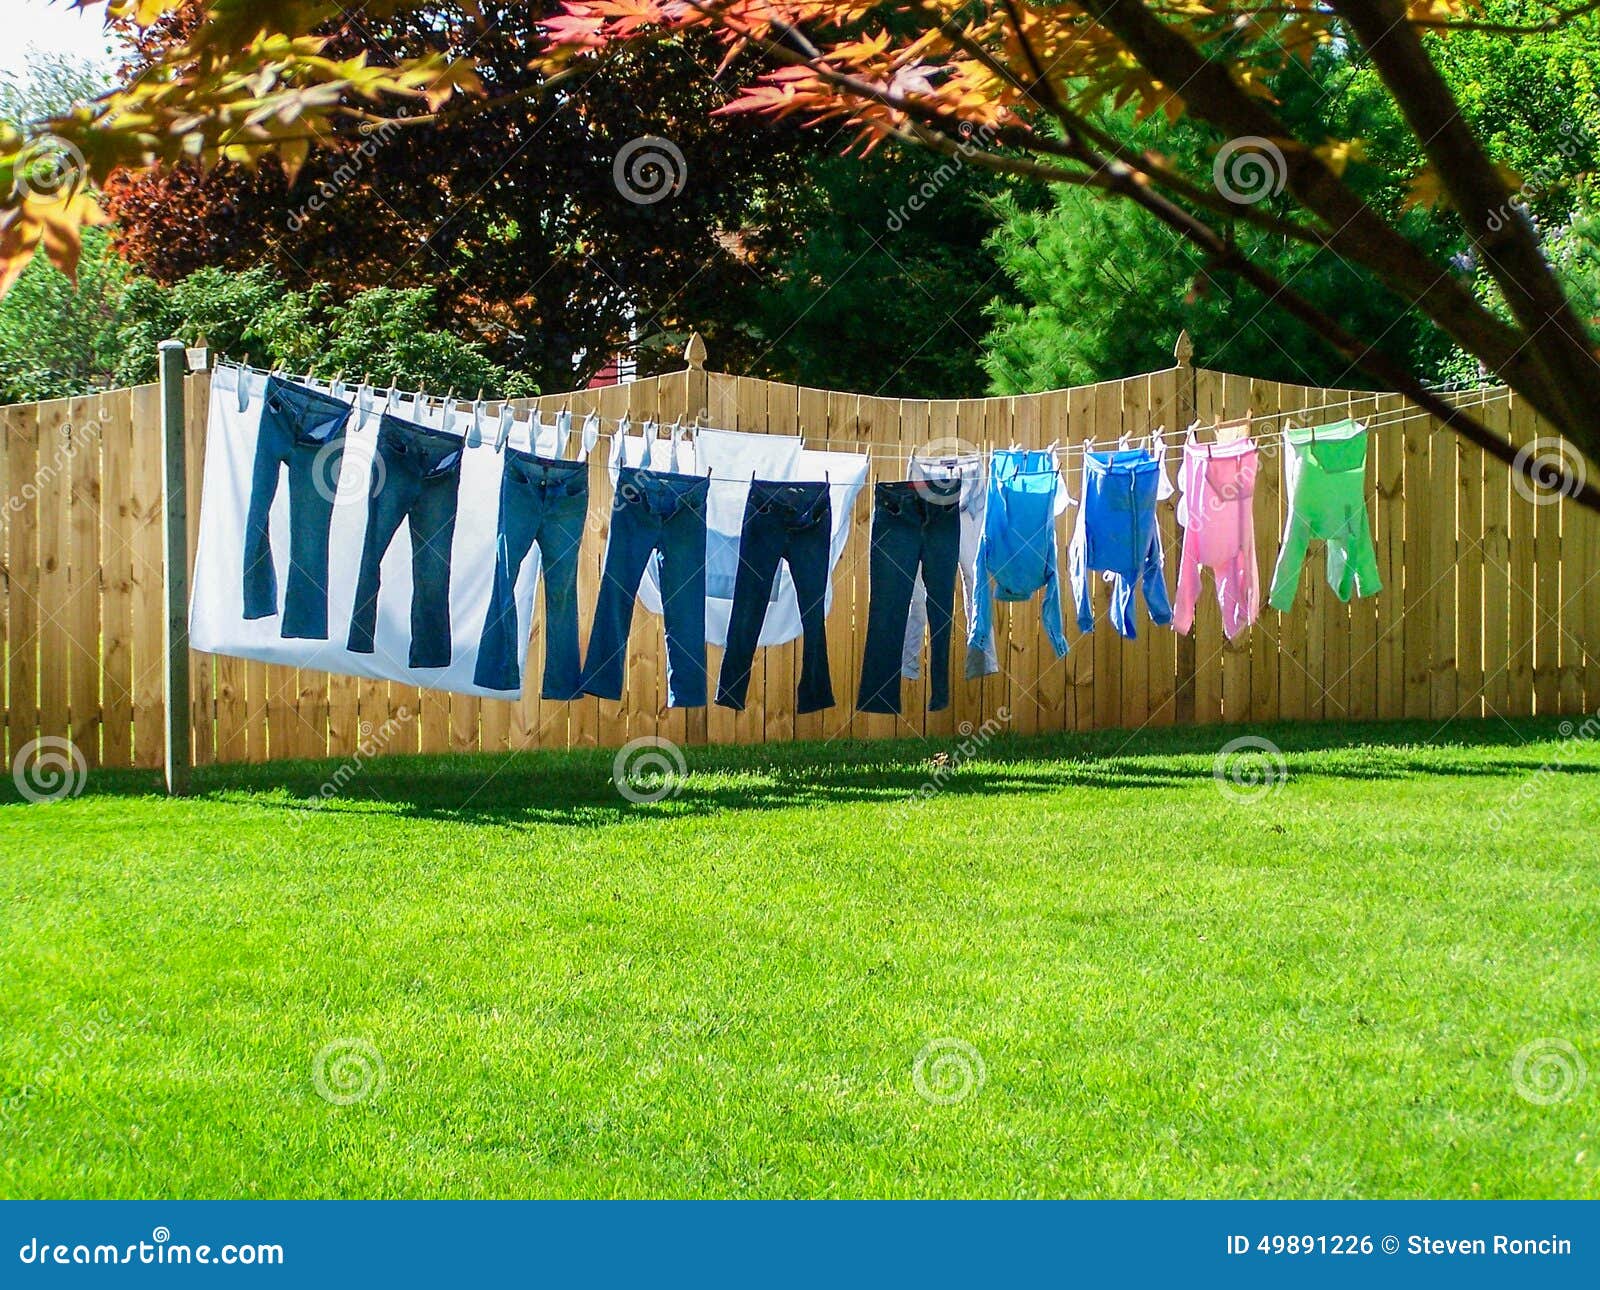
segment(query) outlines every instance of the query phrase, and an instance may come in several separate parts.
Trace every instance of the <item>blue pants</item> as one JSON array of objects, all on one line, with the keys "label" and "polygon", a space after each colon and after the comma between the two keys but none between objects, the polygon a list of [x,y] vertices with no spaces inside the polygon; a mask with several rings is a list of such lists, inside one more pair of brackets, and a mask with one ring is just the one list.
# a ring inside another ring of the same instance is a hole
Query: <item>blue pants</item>
[{"label": "blue pants", "polygon": [[328,635],[328,591],[329,535],[350,406],[318,391],[269,377],[261,417],[244,536],[243,585],[244,618],[258,619],[278,614],[278,589],[269,536],[269,518],[282,470],[287,467],[290,528],[290,554],[281,633],[283,638],[326,639]]},{"label": "blue pants", "polygon": [[920,567],[925,588],[929,636],[929,710],[938,711],[949,705],[948,680],[960,538],[960,509],[949,500],[933,494],[925,482],[880,482],[875,486],[869,557],[870,597],[857,709],[863,712],[897,714],[901,711],[901,664],[913,584]]},{"label": "blue pants", "polygon": [[770,599],[780,559],[787,561],[795,588],[804,633],[796,712],[802,714],[834,706],[825,635],[825,612],[832,527],[830,486],[826,483],[789,483],[753,481],[741,526],[740,553],[726,647],[719,679],[717,703],[743,710],[754,656]]},{"label": "blue pants", "polygon": [[577,609],[578,558],[588,508],[588,463],[552,460],[507,447],[499,501],[499,520],[494,581],[474,674],[475,684],[487,689],[514,691],[520,687],[518,623],[515,588],[520,570],[534,543],[539,544],[544,602],[546,646],[542,698],[566,701],[581,695]]},{"label": "blue pants", "polygon": [[622,466],[619,471],[601,585],[587,650],[582,687],[583,693],[614,700],[621,699],[625,676],[626,651],[638,587],[649,559],[658,553],[667,649],[669,707],[705,706],[707,695],[705,651],[707,478]]},{"label": "blue pants", "polygon": [[1164,574],[1161,535],[1155,514],[1162,467],[1144,448],[1104,453],[1085,453],[1081,508],[1069,554],[1071,579],[1079,631],[1092,632],[1094,625],[1091,573],[1104,572],[1112,574],[1110,614],[1113,627],[1127,639],[1136,638],[1134,594],[1141,583],[1152,622],[1159,626],[1170,625],[1173,616]]},{"label": "blue pants", "polygon": [[373,653],[382,560],[402,521],[407,523],[411,538],[413,583],[409,667],[418,668],[447,667],[452,659],[452,637],[449,601],[450,563],[464,444],[462,438],[386,415],[381,418],[372,469],[368,523],[359,568],[355,600],[347,648],[356,653]]},{"label": "blue pants", "polygon": [[995,656],[993,600],[1015,603],[1028,602],[1041,587],[1040,618],[1048,641],[1058,659],[1068,652],[1062,621],[1060,580],[1056,546],[1055,506],[1059,484],[1058,465],[1053,451],[1003,450],[991,454],[984,532],[977,554],[974,579],[978,603],[969,634],[965,676],[971,681],[994,671],[988,661]]}]

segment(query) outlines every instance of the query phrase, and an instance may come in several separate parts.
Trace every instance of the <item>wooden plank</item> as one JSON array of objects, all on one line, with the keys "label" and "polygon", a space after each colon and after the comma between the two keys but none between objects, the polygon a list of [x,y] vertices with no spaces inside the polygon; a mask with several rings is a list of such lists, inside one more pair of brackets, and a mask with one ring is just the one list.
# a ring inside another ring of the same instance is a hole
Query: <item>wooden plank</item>
[{"label": "wooden plank", "polygon": [[1300,413],[1312,399],[1320,403],[1320,395],[1298,385],[1279,386],[1279,417],[1270,430],[1270,452],[1263,455],[1262,474],[1270,473],[1278,484],[1280,496],[1278,526],[1266,542],[1258,542],[1264,617],[1270,615],[1278,643],[1279,719],[1305,720],[1313,692],[1308,665],[1307,624],[1305,613],[1305,590],[1309,566],[1302,572],[1297,603],[1282,613],[1265,605],[1288,520],[1291,503],[1287,473],[1293,449],[1284,438],[1289,426],[1301,424]]},{"label": "wooden plank", "polygon": [[[931,420],[931,404],[921,401],[905,400],[898,403],[896,416],[899,432],[895,445],[883,450],[884,456],[876,463],[879,479],[904,480],[908,478],[910,452],[928,443]],[[927,712],[930,690],[930,648],[924,643],[922,651],[922,665],[917,678],[901,678],[902,717],[897,727],[897,734],[925,736],[931,722],[937,729],[939,714]],[[964,633],[958,607],[950,655],[964,654]],[[960,596],[958,577],[957,601]]]},{"label": "wooden plank", "polygon": [[[856,436],[873,456],[879,479],[904,479],[898,401],[870,396],[857,396],[855,400]],[[851,723],[852,734],[857,738],[886,739],[910,733],[921,733],[921,713],[913,715],[910,705],[911,688],[902,679],[900,683],[901,715],[857,713]],[[870,576],[857,583],[857,595],[864,601],[870,601]],[[896,642],[895,657],[899,657],[899,642]],[[870,571],[870,557],[865,563]]]},{"label": "wooden plank", "polygon": [[[1096,728],[1109,729],[1118,727],[1121,711],[1120,639],[1109,617],[1109,587],[1097,572],[1088,575],[1095,621],[1092,637],[1095,676],[1094,701]],[[1096,445],[1102,447],[1112,446],[1123,431],[1120,383],[1106,382],[1092,387]]]},{"label": "wooden plank", "polygon": [[14,761],[20,751],[38,735],[39,647],[41,579],[40,535],[42,496],[38,478],[39,417],[37,405],[14,405],[0,408],[4,426],[8,505],[6,515],[7,538],[6,563],[8,703],[7,707],[8,757]]},{"label": "wooden plank", "polygon": [[[1193,720],[1200,725],[1221,722],[1224,696],[1225,658],[1220,611],[1210,579],[1206,578],[1196,605],[1194,638]],[[1196,415],[1202,422],[1202,435],[1209,437],[1216,422],[1229,416],[1230,400],[1236,408],[1239,402],[1236,379],[1222,373],[1201,373],[1197,383]]]},{"label": "wooden plank", "polygon": [[[1152,635],[1157,631],[1170,632],[1169,628],[1157,628],[1150,619],[1142,579],[1134,587],[1133,612],[1136,636],[1132,641],[1118,637],[1117,669],[1120,682],[1120,703],[1117,723],[1122,729],[1133,730],[1143,727],[1149,716],[1147,684],[1149,648]],[[1124,430],[1132,435],[1136,444],[1142,446],[1149,432],[1154,429],[1152,401],[1148,377],[1139,376],[1120,381]],[[1171,512],[1171,503],[1157,503],[1157,512]]]},{"label": "wooden plank", "polygon": [[[930,714],[925,729],[932,735],[954,736],[963,729],[970,731],[981,727],[983,719],[983,685],[981,681],[966,679],[966,606],[963,592],[957,620],[960,628],[948,662],[951,705],[947,713]],[[989,453],[1008,444],[992,441],[986,419],[986,401],[977,399],[936,402],[930,413],[929,435],[936,441],[954,440],[959,449]],[[924,669],[944,665],[944,660],[933,659],[926,643],[924,649]],[[992,578],[988,586],[977,589],[980,597],[992,594]],[[998,657],[998,630],[996,626],[997,652]]]},{"label": "wooden plank", "polygon": [[[1343,699],[1349,719],[1371,720],[1377,717],[1377,645],[1379,626],[1379,603],[1384,597],[1381,592],[1378,596],[1353,597],[1348,608],[1348,644],[1343,666]],[[1369,428],[1364,490],[1363,495],[1373,533],[1375,551],[1381,556],[1383,535],[1378,486],[1381,430],[1375,433]],[[1370,426],[1376,411],[1376,395],[1355,392],[1350,397],[1350,416]]]},{"label": "wooden plank", "polygon": [[[615,749],[628,741],[627,728],[630,679],[625,674],[623,693],[619,701],[597,700],[597,722],[595,737],[600,747]],[[627,410],[629,394],[625,386],[611,386],[596,391],[595,405],[602,418],[604,429],[614,434],[617,428],[617,421]],[[642,610],[636,602],[629,642],[624,648],[632,645],[632,635],[663,631],[660,623],[653,620],[653,616]],[[611,491],[608,473],[605,480],[605,495],[610,505]]]},{"label": "wooden plank", "polygon": [[1428,491],[1431,483],[1429,464],[1430,421],[1409,404],[1400,431],[1405,457],[1403,516],[1405,529],[1404,552],[1404,584],[1400,591],[1403,604],[1404,715],[1408,718],[1426,718],[1430,710],[1430,674],[1432,642],[1431,618],[1433,603],[1427,575],[1433,566],[1431,552],[1433,539]]},{"label": "wooden plank", "polygon": [[1256,480],[1251,512],[1259,584],[1260,612],[1257,622],[1244,633],[1250,656],[1249,720],[1260,723],[1279,719],[1281,667],[1280,616],[1265,608],[1265,599],[1283,525],[1281,460],[1282,448],[1275,438],[1280,429],[1278,414],[1284,405],[1283,388],[1277,382],[1259,381],[1252,383],[1251,406],[1253,417],[1251,432],[1258,444]]},{"label": "wooden plank", "polygon": [[[1078,521],[1080,511],[1074,506],[1067,516],[1068,540],[1063,549],[1062,578],[1062,598],[1069,652],[1066,664],[1067,691],[1066,703],[1070,716],[1070,729],[1082,730],[1094,729],[1096,722],[1095,684],[1096,678],[1096,657],[1093,635],[1078,632],[1071,578],[1071,534]],[[1083,501],[1085,452],[1091,443],[1106,438],[1100,431],[1097,406],[1091,387],[1077,387],[1067,391],[1068,422],[1071,451],[1069,456],[1068,487],[1080,506]]]},{"label": "wooden plank", "polygon": [[1377,427],[1370,437],[1369,450],[1375,457],[1376,477],[1373,506],[1379,567],[1384,589],[1376,599],[1377,635],[1375,643],[1377,716],[1388,721],[1405,716],[1405,692],[1403,644],[1404,524],[1404,488],[1405,448],[1403,430],[1396,419],[1404,414],[1405,401],[1396,395],[1378,395],[1372,415]]},{"label": "wooden plank", "polygon": [[[1007,728],[1019,734],[1034,734],[1040,729],[1040,707],[1039,683],[1042,653],[1055,657],[1047,644],[1041,614],[1042,592],[1034,601],[1018,606],[1011,625],[1012,634],[1005,672],[1007,684],[1003,703],[1009,716]],[[1012,402],[1012,435],[1025,449],[1038,450],[1048,446],[1049,440],[1044,433],[1040,395],[1018,395]]]},{"label": "wooden plank", "polygon": [[[1029,630],[1042,630],[1039,603],[1041,592],[1026,602],[1003,602],[997,599],[993,604],[994,639],[999,672],[978,682],[978,719],[970,724],[975,730],[991,719],[998,719],[1000,710],[1010,711],[1013,672],[1017,665],[1018,639]],[[981,401],[984,439],[997,449],[1021,442],[1015,421],[1015,398],[992,398]],[[958,722],[957,735],[967,734],[971,731]]]},{"label": "wooden plank", "polygon": [[162,634],[163,617],[161,507],[161,417],[158,385],[147,384],[130,391],[134,437],[129,506],[133,527],[130,539],[134,586],[132,610],[134,731],[134,765],[147,768],[159,767],[163,753],[164,721]]},{"label": "wooden plank", "polygon": [[[1041,626],[1035,633],[1029,674],[1033,697],[1031,730],[1045,732],[1065,730],[1070,724],[1069,708],[1071,689],[1068,659],[1058,659]],[[1038,441],[1043,448],[1055,444],[1062,450],[1069,449],[1071,428],[1069,399],[1065,391],[1053,391],[1036,396],[1039,410]],[[1075,508],[1070,507],[1054,521],[1058,577],[1060,581],[1064,631],[1068,633],[1069,649],[1072,618],[1068,557],[1068,543],[1076,515]],[[1064,479],[1071,480],[1067,464],[1074,460],[1069,451],[1060,451],[1055,457]]]},{"label": "wooden plank", "polygon": [[[1145,649],[1145,723],[1152,726],[1168,726],[1174,721],[1177,671],[1177,635],[1170,627],[1153,628],[1148,634]],[[1188,395],[1180,403],[1178,385],[1180,369],[1170,369],[1150,375],[1150,420],[1159,427],[1165,427],[1168,475],[1174,482],[1181,463],[1183,433],[1192,417],[1184,414]],[[1163,563],[1170,602],[1175,597],[1181,538],[1176,516],[1177,494],[1157,507],[1157,519],[1162,539]],[[1186,370],[1181,377],[1187,383],[1191,378]]]},{"label": "wooden plank", "polygon": [[[855,630],[848,639],[830,638],[830,664],[836,691],[842,691],[843,703],[827,714],[826,735],[827,739],[857,737],[866,720],[856,709],[860,680],[860,653],[864,645],[869,601],[869,568],[871,497],[875,480],[883,478],[881,461],[873,460],[869,473],[869,482],[857,504],[850,541],[834,577],[835,602],[848,608]],[[827,417],[822,439],[833,441],[820,446],[839,448],[856,444],[867,450],[871,447],[863,442],[857,418],[857,396],[820,390],[817,395],[826,401]]]},{"label": "wooden plank", "polygon": [[[186,496],[185,500],[187,576],[178,612],[185,627],[183,639],[187,640],[188,589],[192,587],[193,566],[198,544],[200,505],[208,416],[210,381],[209,373],[195,373],[185,377],[183,383],[184,428],[183,439]],[[208,765],[216,760],[215,656],[189,651],[190,708],[190,754],[193,766]]]},{"label": "wooden plank", "polygon": [[38,446],[37,485],[40,496],[39,519],[39,631],[41,669],[39,674],[40,736],[66,738],[70,733],[69,716],[68,667],[62,664],[71,658],[74,648],[66,610],[69,595],[70,501],[71,476],[65,451],[68,400],[55,400],[38,404]]},{"label": "wooden plank", "polygon": [[[655,402],[658,414],[666,423],[682,418],[685,425],[692,424],[695,408],[689,404],[689,374],[685,370],[656,378]],[[668,708],[665,675],[665,661],[663,657],[656,662],[657,719],[656,734],[680,747],[686,746],[690,741],[689,725],[691,718],[691,710]],[[717,673],[712,670],[708,651],[708,700],[714,702]]]},{"label": "wooden plank", "polygon": [[1484,475],[1485,455],[1482,450],[1442,426],[1441,431],[1452,439],[1456,457],[1456,618],[1455,715],[1469,717],[1483,716],[1482,700],[1485,666],[1483,651],[1483,591]]},{"label": "wooden plank", "polygon": [[70,739],[90,767],[100,764],[100,670],[102,646],[100,615],[101,554],[100,539],[100,444],[99,401],[94,395],[70,398],[61,449],[65,454],[62,467],[68,477],[70,548],[68,559],[68,603],[61,609],[71,643],[70,655],[57,663],[68,670]]},{"label": "wooden plank", "polygon": [[1457,711],[1456,669],[1457,665],[1456,630],[1458,614],[1456,595],[1457,553],[1457,493],[1456,476],[1457,456],[1454,433],[1435,421],[1430,421],[1430,460],[1429,501],[1432,532],[1429,584],[1432,589],[1430,684],[1430,716],[1441,721],[1453,718]]}]

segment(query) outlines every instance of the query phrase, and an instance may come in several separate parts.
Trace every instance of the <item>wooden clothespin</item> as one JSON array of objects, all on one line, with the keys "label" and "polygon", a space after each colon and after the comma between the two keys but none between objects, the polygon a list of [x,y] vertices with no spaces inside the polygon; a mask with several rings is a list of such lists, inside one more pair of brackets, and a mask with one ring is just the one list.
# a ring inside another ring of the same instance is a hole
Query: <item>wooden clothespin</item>
[{"label": "wooden clothespin", "polygon": [[502,403],[497,424],[494,447],[496,452],[503,452],[509,440],[510,432],[515,420],[515,413],[509,402]]}]

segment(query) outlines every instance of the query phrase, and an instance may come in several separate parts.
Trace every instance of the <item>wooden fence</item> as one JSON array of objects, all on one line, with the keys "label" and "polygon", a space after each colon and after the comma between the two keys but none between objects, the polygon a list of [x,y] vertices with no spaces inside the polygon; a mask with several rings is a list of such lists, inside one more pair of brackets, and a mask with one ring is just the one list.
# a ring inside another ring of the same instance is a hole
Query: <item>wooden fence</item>
[{"label": "wooden fence", "polygon": [[[835,572],[828,647],[838,708],[798,717],[793,711],[798,642],[758,653],[746,710],[667,710],[661,620],[640,612],[630,646],[623,702],[494,701],[200,654],[193,655],[191,704],[196,762],[344,755],[378,743],[387,752],[617,745],[647,734],[686,744],[916,736],[940,740],[996,719],[1017,732],[1210,723],[1579,713],[1600,708],[1600,518],[1563,500],[1529,501],[1500,464],[1389,396],[1291,386],[1180,366],[1120,381],[1029,396],[951,401],[887,400],[691,370],[619,386],[530,401],[542,409],[670,419],[704,414],[707,424],[754,432],[793,433],[895,454],[951,437],[982,447],[1068,445],[1251,411],[1267,435],[1295,408],[1379,418],[1368,460],[1369,494],[1385,591],[1347,606],[1330,595],[1315,550],[1293,613],[1264,610],[1259,624],[1234,642],[1225,642],[1208,577],[1192,637],[1149,626],[1140,603],[1140,639],[1125,642],[1105,622],[1105,586],[1096,580],[1100,630],[1081,637],[1068,619],[1069,657],[1056,661],[1040,628],[1037,604],[996,606],[1002,673],[975,683],[960,679],[960,644],[952,654],[952,708],[925,714],[926,681],[905,683],[906,716],[861,715],[853,707],[867,607],[870,485],[857,502],[848,546]],[[38,736],[67,736],[91,765],[157,766],[162,756],[160,409],[156,385],[0,410],[0,495],[4,496],[5,731],[8,761]],[[1283,508],[1281,457],[1267,450],[1254,503],[1264,590],[1276,555]],[[610,485],[598,459],[579,589],[586,631],[599,583]],[[191,553],[199,500],[209,376],[187,378]],[[1550,434],[1520,399],[1504,395],[1487,401],[1489,423],[1521,444]],[[1177,539],[1171,503],[1161,510],[1170,583],[1175,582]],[[540,675],[544,645],[537,613],[527,676]],[[874,479],[898,474],[891,462],[874,460]]]}]

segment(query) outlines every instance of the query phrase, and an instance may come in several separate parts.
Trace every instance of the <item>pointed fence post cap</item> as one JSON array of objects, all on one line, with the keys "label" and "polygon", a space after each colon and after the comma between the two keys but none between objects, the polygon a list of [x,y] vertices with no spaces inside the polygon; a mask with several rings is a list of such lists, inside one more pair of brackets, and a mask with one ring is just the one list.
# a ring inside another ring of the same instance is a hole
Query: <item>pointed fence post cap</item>
[{"label": "pointed fence post cap", "polygon": [[703,369],[707,355],[706,347],[702,338],[698,332],[693,332],[687,344],[685,351],[685,359],[688,367],[693,370]]},{"label": "pointed fence post cap", "polygon": [[1193,355],[1193,343],[1187,330],[1183,328],[1180,332],[1175,344],[1173,351],[1178,367],[1186,367],[1190,365]]}]

